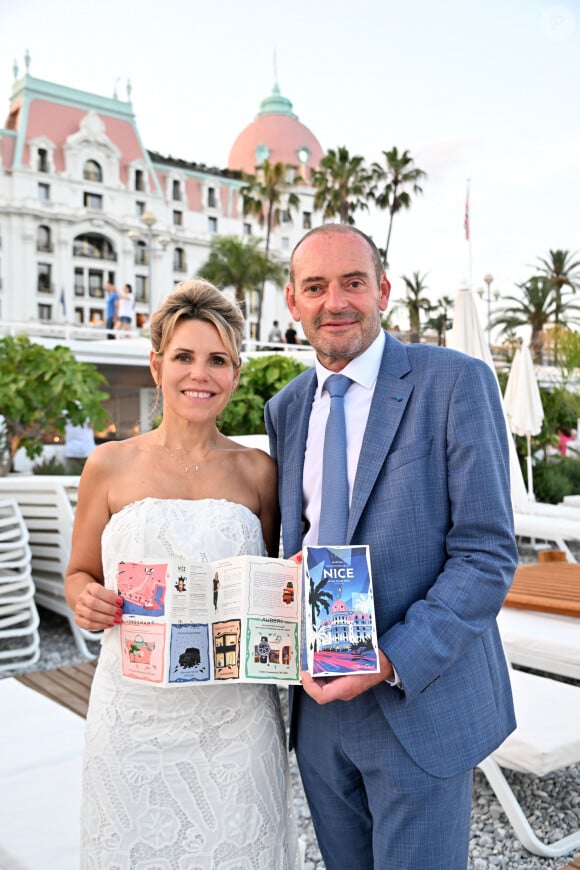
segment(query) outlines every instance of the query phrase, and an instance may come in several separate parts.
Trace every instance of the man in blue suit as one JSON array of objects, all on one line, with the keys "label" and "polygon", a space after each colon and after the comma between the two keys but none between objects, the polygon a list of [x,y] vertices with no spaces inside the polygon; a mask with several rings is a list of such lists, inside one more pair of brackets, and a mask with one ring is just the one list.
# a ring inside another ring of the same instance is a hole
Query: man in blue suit
[{"label": "man in blue suit", "polygon": [[[284,552],[291,557],[305,544],[368,544],[370,548],[381,673],[314,679],[303,673],[303,685],[291,696],[291,736],[327,870],[464,870],[467,865],[473,768],[499,745],[515,727],[509,677],[495,619],[510,586],[517,561],[510,502],[507,437],[497,383],[488,365],[452,350],[397,342],[381,329],[380,315],[387,307],[390,287],[373,241],[351,226],[325,225],[307,233],[294,249],[286,298],[293,319],[300,322],[317,355],[316,368],[300,375],[268,403],[265,416],[273,455],[278,461]],[[350,507],[345,541],[317,541],[321,504],[322,448],[330,401],[323,382],[333,371],[347,375],[353,381],[344,398]]]}]

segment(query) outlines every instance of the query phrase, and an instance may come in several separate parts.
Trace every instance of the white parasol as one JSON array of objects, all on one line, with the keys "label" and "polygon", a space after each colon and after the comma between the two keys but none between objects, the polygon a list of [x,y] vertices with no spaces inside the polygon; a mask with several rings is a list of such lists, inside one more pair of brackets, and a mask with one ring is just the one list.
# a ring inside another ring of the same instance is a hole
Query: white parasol
[{"label": "white parasol", "polygon": [[512,433],[527,437],[527,457],[528,497],[533,501],[533,478],[531,444],[531,437],[541,431],[544,414],[539,388],[535,374],[532,357],[528,346],[524,346],[517,350],[513,360],[504,395],[504,405],[509,427]]},{"label": "white parasol", "polygon": [[[475,299],[471,290],[467,289],[460,289],[456,295],[453,323],[453,329],[447,333],[447,346],[479,359],[487,363],[497,377],[490,349],[479,319]],[[525,506],[529,503],[522,472],[520,466],[513,438],[509,434],[509,422],[505,415],[508,438],[510,469],[510,484],[512,504],[515,510],[526,510]],[[498,381],[498,390],[501,394]]]}]

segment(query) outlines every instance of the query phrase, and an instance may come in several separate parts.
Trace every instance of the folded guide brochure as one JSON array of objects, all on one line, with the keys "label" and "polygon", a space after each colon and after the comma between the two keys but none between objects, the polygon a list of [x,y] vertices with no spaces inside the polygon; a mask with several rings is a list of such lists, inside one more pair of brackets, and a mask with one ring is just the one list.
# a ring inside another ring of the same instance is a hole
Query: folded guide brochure
[{"label": "folded guide brochure", "polygon": [[298,684],[301,666],[316,676],[379,671],[368,547],[350,547],[305,547],[302,567],[289,560],[252,556],[239,556],[206,563],[183,564],[176,560],[153,562],[120,562],[117,571],[117,588],[124,601],[120,632],[123,676],[164,686],[227,681]]}]

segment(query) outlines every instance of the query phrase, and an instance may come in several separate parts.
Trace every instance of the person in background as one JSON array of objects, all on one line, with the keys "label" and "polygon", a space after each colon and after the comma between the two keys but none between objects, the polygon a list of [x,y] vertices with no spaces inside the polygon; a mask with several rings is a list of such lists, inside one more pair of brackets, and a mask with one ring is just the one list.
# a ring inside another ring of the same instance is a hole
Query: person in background
[{"label": "person in background", "polygon": [[268,335],[268,342],[279,343],[283,343],[284,341],[278,320],[274,320],[270,331]]},{"label": "person in background", "polygon": [[[377,249],[370,238],[353,227],[327,224],[308,232],[294,249],[286,297],[291,316],[300,323],[317,356],[315,367],[299,375],[267,403],[265,415],[271,453],[278,465],[284,556],[293,557],[305,545],[369,545],[381,672],[315,679],[303,671],[302,686],[290,689],[292,739],[326,870],[426,870],[463,870],[467,868],[473,768],[502,742],[515,727],[510,678],[495,618],[511,585],[517,561],[510,496],[507,434],[498,386],[492,370],[480,360],[443,348],[401,343],[381,329],[381,313],[387,309],[390,287]],[[327,421],[336,443],[342,393],[344,410],[342,449],[323,451]]]},{"label": "person in background", "polygon": [[[105,325],[108,330],[115,330],[117,323],[119,300],[119,295],[113,283],[109,281],[106,285],[106,320]],[[108,332],[107,337],[109,339],[115,339],[115,332]]]},{"label": "person in background", "polygon": [[125,284],[122,291],[119,295],[118,318],[118,329],[121,331],[130,332],[132,328],[134,305],[134,300],[132,288],[130,284]]},{"label": "person in background", "polygon": [[92,687],[86,725],[81,828],[81,867],[87,868],[135,868],[147,866],[181,868],[258,867],[276,870],[298,870],[300,862],[281,709],[276,687],[235,683],[157,686],[145,680],[123,679],[120,625],[123,605],[117,586],[118,565],[124,562],[192,564],[245,554],[278,556],[279,518],[276,495],[276,465],[264,451],[241,446],[218,432],[216,421],[239,383],[244,322],[238,307],[211,284],[198,279],[179,284],[151,317],[150,373],[163,399],[163,417],[159,428],[126,440],[99,445],[88,457],[80,482],[65,594],[79,627],[105,632]]},{"label": "person in background", "polygon": [[285,340],[287,344],[294,345],[298,343],[297,336],[297,332],[292,321],[289,323],[285,333]]}]

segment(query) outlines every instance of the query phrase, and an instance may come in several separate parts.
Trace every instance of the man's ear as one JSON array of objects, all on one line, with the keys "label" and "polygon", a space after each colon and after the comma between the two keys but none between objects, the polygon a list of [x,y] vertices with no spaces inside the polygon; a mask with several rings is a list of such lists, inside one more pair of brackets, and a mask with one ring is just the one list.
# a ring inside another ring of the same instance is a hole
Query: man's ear
[{"label": "man's ear", "polygon": [[285,288],[285,294],[287,306],[295,322],[300,322],[300,316],[299,311],[295,303],[295,293],[293,285],[290,283],[288,283]]}]

